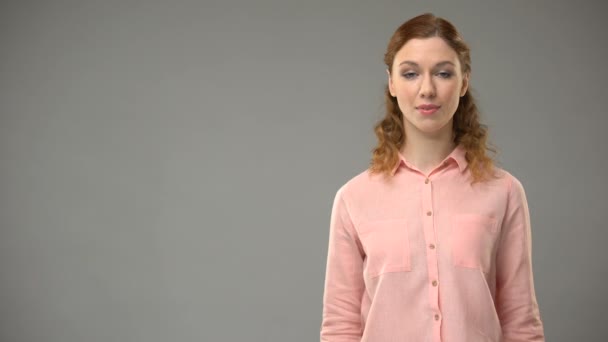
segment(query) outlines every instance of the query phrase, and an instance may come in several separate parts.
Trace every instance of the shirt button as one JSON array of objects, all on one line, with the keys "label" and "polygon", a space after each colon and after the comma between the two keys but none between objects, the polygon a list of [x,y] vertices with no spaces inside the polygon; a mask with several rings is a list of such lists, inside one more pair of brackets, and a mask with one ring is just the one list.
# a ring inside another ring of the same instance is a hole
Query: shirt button
[{"label": "shirt button", "polygon": [[440,318],[438,314],[435,314],[434,318],[436,319],[434,320],[439,320],[439,318]]},{"label": "shirt button", "polygon": [[432,284],[433,286],[437,286],[437,281],[435,280],[433,280]]},{"label": "shirt button", "polygon": [[430,212],[429,210],[427,213],[427,216],[431,216],[432,214],[431,210]]},{"label": "shirt button", "polygon": [[435,247],[435,245],[434,244],[430,244],[429,247],[430,249],[434,249]]},{"label": "shirt button", "polygon": [[428,184],[429,183],[429,179],[427,179],[429,178],[425,179],[425,184]]}]

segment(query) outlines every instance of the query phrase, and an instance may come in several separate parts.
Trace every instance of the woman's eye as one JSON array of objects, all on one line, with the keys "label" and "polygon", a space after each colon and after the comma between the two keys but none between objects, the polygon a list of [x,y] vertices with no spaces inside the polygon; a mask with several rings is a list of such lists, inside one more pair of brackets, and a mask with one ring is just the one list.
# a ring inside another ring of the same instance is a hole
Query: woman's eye
[{"label": "woman's eye", "polygon": [[416,75],[416,73],[412,72],[405,72],[407,73],[403,73],[402,76],[407,79],[411,79],[415,77]]},{"label": "woman's eye", "polygon": [[441,76],[439,77],[445,78],[449,78],[453,75],[449,72],[440,72],[437,74]]}]

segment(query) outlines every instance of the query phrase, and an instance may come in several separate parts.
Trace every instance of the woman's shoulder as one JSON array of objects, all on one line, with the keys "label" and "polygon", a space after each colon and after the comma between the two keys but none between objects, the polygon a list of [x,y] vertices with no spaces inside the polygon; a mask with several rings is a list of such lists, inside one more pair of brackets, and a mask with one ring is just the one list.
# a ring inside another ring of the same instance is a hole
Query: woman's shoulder
[{"label": "woman's shoulder", "polygon": [[488,187],[487,186],[488,191],[500,191],[506,200],[518,202],[526,199],[525,181],[524,177],[519,174],[517,169],[507,169],[499,165],[495,165],[494,168],[495,173],[498,177],[490,182],[495,182]]},{"label": "woman's shoulder", "polygon": [[368,195],[373,191],[377,191],[383,187],[388,186],[382,174],[376,173],[372,173],[368,167],[367,169],[361,170],[347,178],[346,181],[341,184],[338,191],[343,197],[348,197],[355,198]]},{"label": "woman's shoulder", "polygon": [[512,186],[523,187],[522,183],[518,177],[517,177],[512,170],[508,169],[501,165],[494,164],[493,167],[494,174],[498,177],[495,178],[504,184],[509,188],[514,187]]}]

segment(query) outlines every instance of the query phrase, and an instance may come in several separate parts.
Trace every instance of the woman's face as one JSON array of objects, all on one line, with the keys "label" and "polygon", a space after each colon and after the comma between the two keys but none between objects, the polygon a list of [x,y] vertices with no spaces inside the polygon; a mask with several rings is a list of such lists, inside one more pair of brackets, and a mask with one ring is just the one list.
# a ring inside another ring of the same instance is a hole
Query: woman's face
[{"label": "woman's face", "polygon": [[[466,93],[468,86],[468,75],[462,75],[461,66],[456,52],[440,37],[432,37],[424,39],[411,39],[399,50],[394,59],[388,82],[391,95],[396,98],[400,109],[404,116],[404,123],[406,136],[414,129],[425,135],[434,136],[446,134],[451,137],[452,125],[452,119],[458,105],[460,97]],[[432,109],[425,110],[425,105]]]}]

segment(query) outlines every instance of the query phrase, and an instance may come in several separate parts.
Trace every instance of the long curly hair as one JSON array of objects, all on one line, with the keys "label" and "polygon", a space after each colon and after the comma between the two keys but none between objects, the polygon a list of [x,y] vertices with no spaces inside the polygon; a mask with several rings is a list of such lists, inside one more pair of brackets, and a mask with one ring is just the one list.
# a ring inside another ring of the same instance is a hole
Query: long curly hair
[{"label": "long curly hair", "polygon": [[[494,160],[486,155],[486,151],[497,152],[495,148],[488,145],[488,131],[487,126],[479,122],[480,114],[469,87],[465,95],[461,97],[453,119],[454,143],[463,145],[466,152],[466,157],[472,176],[472,184],[485,181],[498,176],[494,172]],[[470,75],[471,67],[470,50],[454,26],[446,20],[431,13],[425,13],[407,21],[397,28],[389,42],[384,57],[384,61],[389,71],[392,72],[392,66],[396,53],[412,38],[427,38],[437,36],[443,39],[457,54],[460,62],[463,75]],[[381,173],[390,178],[390,172],[399,161],[398,152],[405,143],[404,119],[396,98],[391,95],[387,84],[384,92],[386,111],[385,116],[375,124],[374,131],[378,139],[378,144],[373,150],[373,154],[369,169],[371,173]]]}]

